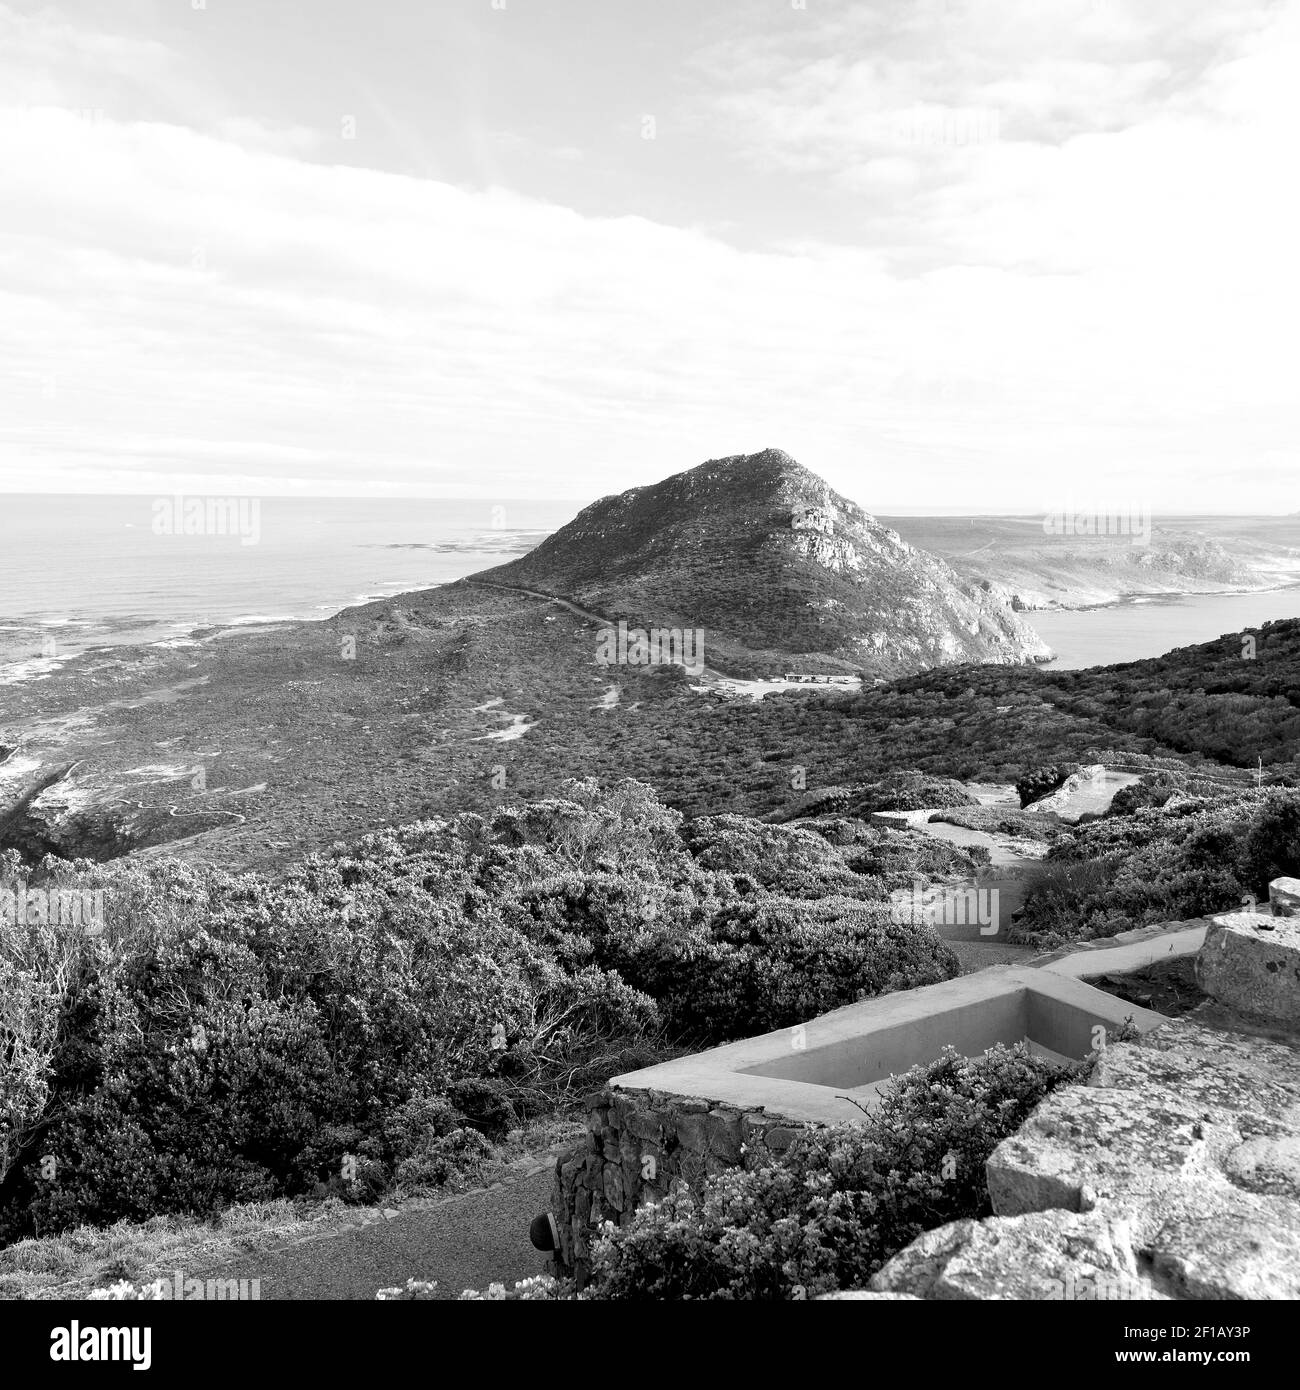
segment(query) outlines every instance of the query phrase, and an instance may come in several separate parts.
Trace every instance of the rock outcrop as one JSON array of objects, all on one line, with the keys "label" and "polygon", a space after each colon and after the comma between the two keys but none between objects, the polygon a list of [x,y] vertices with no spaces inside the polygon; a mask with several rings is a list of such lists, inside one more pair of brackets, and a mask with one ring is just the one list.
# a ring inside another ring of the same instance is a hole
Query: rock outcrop
[{"label": "rock outcrop", "polygon": [[1300,879],[1284,877],[1273,880],[1270,884],[1270,908],[1272,915],[1283,917],[1300,917]]},{"label": "rock outcrop", "polygon": [[1231,1008],[1275,1022],[1284,1023],[1300,1019],[1300,918],[1256,912],[1239,912],[1212,917],[1196,963],[1197,982],[1205,992]]},{"label": "rock outcrop", "polygon": [[926,1233],[882,1268],[870,1282],[869,1290],[936,1299],[1286,1299],[1300,1297],[1300,1051],[1289,1045],[1181,1020],[1148,1032],[1139,1042],[1113,1045],[1103,1052],[1087,1085],[1054,1092],[1019,1131],[997,1147],[986,1166],[994,1217],[960,1221]]}]

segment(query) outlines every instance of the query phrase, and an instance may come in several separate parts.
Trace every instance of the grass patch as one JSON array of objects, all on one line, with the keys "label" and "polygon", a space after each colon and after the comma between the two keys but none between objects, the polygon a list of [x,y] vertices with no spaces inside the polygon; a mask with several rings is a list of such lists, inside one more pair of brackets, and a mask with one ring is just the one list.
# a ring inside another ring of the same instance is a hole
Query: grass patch
[{"label": "grass patch", "polygon": [[143,1222],[120,1221],[104,1229],[85,1225],[51,1236],[26,1238],[0,1251],[0,1301],[84,1298],[93,1290],[125,1279],[137,1285],[172,1276],[177,1268],[192,1277],[244,1255],[338,1233],[383,1219],[382,1207],[400,1205],[405,1211],[436,1204],[460,1193],[518,1177],[524,1164],[572,1144],[585,1130],[585,1123],[574,1113],[550,1116],[511,1132],[473,1174],[455,1174],[433,1198],[424,1190],[407,1191],[395,1184],[374,1206],[356,1206],[333,1196],[321,1202],[285,1199],[234,1205],[209,1222],[181,1216],[157,1216]]}]

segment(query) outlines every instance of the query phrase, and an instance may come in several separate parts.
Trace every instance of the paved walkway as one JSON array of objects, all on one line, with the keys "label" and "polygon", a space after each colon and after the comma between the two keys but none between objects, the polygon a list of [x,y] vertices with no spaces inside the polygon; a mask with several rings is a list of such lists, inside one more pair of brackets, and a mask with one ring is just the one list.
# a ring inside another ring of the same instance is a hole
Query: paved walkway
[{"label": "paved walkway", "polygon": [[1070,943],[1034,960],[1034,966],[1075,978],[1086,979],[1114,972],[1131,973],[1173,956],[1197,954],[1204,940],[1209,919],[1198,918],[1153,924],[1111,937]]},{"label": "paved walkway", "polygon": [[319,1236],[269,1252],[253,1253],[220,1267],[203,1271],[199,1278],[259,1279],[262,1300],[374,1300],[378,1289],[404,1285],[408,1279],[437,1280],[439,1296],[454,1300],[465,1288],[484,1289],[494,1281],[507,1285],[545,1272],[546,1256],[532,1247],[527,1233],[531,1219],[551,1206],[552,1165],[549,1161],[544,1170],[488,1190],[478,1190],[430,1206],[403,1211],[389,1220]]}]

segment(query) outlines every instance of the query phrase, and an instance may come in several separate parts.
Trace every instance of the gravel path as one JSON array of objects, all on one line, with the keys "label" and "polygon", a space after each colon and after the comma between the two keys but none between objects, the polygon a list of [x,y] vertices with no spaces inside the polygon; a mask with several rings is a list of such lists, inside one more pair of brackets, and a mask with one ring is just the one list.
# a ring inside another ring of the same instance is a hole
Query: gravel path
[{"label": "gravel path", "polygon": [[374,1300],[378,1289],[404,1285],[408,1279],[437,1280],[439,1295],[454,1300],[465,1288],[484,1289],[493,1281],[507,1284],[543,1273],[547,1256],[531,1247],[527,1231],[532,1218],[549,1207],[553,1172],[549,1164],[543,1171],[485,1191],[475,1191],[432,1206],[400,1213],[392,1219],[248,1256],[202,1273],[201,1278],[259,1278],[262,1300]]},{"label": "gravel path", "polygon": [[958,958],[963,976],[995,965],[1012,964],[1023,964],[1041,953],[1038,947],[1027,945],[995,944],[990,942],[951,940],[947,942]]}]

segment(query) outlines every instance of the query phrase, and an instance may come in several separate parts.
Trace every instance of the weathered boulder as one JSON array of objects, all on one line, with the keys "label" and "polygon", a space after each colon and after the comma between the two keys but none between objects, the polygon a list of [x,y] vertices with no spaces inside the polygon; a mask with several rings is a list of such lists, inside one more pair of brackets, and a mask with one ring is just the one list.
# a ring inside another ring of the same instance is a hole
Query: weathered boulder
[{"label": "weathered boulder", "polygon": [[1138,1212],[1134,1240],[1153,1277],[1174,1299],[1291,1300],[1300,1298],[1300,1206],[1290,1199],[1241,1191],[1225,1180],[1193,1182],[1165,1194],[1160,1202]]},{"label": "weathered boulder", "polygon": [[924,1235],[879,1270],[868,1285],[873,1291],[910,1293],[923,1299],[1111,1300],[1252,1299],[1294,1299],[1300,1296],[1300,1207],[1288,1199],[1245,1193],[1214,1177],[1191,1180],[1168,1189],[1157,1201],[1111,1201],[1083,1214],[1057,1210],[955,1223]]},{"label": "weathered boulder", "polygon": [[1230,1181],[1240,1187],[1258,1193],[1282,1195],[1300,1201],[1300,1135],[1292,1133],[1275,1136],[1257,1135],[1248,1139],[1229,1153],[1224,1161],[1224,1170]]},{"label": "weathered boulder", "polygon": [[1090,1301],[1124,1299],[1164,1299],[1170,1296],[1142,1269],[1133,1243],[1132,1218],[1119,1209],[1077,1213],[1053,1211],[954,1223],[927,1234],[883,1267],[868,1284],[873,1291],[908,1292],[925,1299]]},{"label": "weathered boulder", "polygon": [[1300,879],[1289,877],[1273,879],[1269,886],[1269,898],[1271,911],[1274,916],[1293,917],[1300,916]]},{"label": "weathered boulder", "polygon": [[1205,1120],[1199,1107],[1182,1103],[1168,1090],[1149,1093],[1071,1086],[1046,1097],[1016,1134],[999,1143],[985,1166],[993,1211],[1002,1217],[1057,1208],[1076,1212],[1088,1210],[1100,1200],[1123,1195],[1153,1194],[1173,1181],[1212,1171],[1218,1161],[1241,1142],[1235,1128]]},{"label": "weathered boulder", "polygon": [[1181,1020],[1160,1026],[1136,1042],[1112,1045],[1101,1054],[1088,1084],[1055,1091],[1038,1106],[1018,1133],[1000,1144],[988,1162],[989,1191],[997,1215],[982,1221],[960,1221],[924,1234],[884,1266],[869,1283],[871,1291],[911,1294],[922,1299],[1300,1299],[1300,1051],[1285,1043]]},{"label": "weathered boulder", "polygon": [[962,1219],[923,1233],[882,1267],[869,1282],[869,1290],[908,1292],[927,1299],[952,1256],[965,1246],[980,1223],[970,1219]]},{"label": "weathered boulder", "polygon": [[1245,912],[1212,917],[1195,963],[1198,985],[1208,994],[1228,1006],[1265,1019],[1300,1025],[1300,918]]},{"label": "weathered boulder", "polygon": [[1226,1111],[1240,1133],[1272,1133],[1279,1127],[1300,1129],[1300,1052],[1281,1044],[1210,1030],[1183,1019],[1159,1027],[1137,1043],[1113,1044],[1102,1052],[1088,1080],[1087,1086],[1152,1094],[1163,1091],[1177,1096],[1181,1102],[1223,1120]]}]

